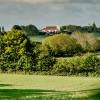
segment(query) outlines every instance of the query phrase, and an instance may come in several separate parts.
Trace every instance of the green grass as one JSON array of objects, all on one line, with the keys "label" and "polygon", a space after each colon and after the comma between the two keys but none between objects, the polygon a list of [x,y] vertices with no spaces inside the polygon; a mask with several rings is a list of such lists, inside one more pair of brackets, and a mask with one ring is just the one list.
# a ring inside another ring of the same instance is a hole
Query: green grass
[{"label": "green grass", "polygon": [[30,39],[33,43],[33,41],[38,42],[42,42],[42,40],[46,37],[48,36],[42,35],[37,35],[39,36],[34,36],[30,37]]},{"label": "green grass", "polygon": [[40,75],[25,75],[7,74],[0,74],[0,100],[100,100],[100,78],[84,77],[74,77],[56,76],[48,76]]}]

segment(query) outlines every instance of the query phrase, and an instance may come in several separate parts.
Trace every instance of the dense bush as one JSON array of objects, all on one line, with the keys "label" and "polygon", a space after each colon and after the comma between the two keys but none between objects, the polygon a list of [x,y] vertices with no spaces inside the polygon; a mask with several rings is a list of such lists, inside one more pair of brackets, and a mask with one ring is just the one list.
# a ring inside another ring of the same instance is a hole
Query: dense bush
[{"label": "dense bush", "polygon": [[80,45],[76,43],[78,42],[73,38],[68,35],[64,34],[59,34],[57,35],[50,36],[43,40],[42,45],[42,50],[43,48],[44,52],[46,52],[51,56],[72,56],[77,53],[81,52],[82,49]]},{"label": "dense bush", "polygon": [[45,54],[42,52],[39,54],[37,61],[38,59],[36,66],[36,70],[39,71],[51,71],[53,69],[53,65],[54,65],[56,61],[54,57],[50,57],[49,55]]},{"label": "dense bush", "polygon": [[[2,42],[0,42],[1,47],[0,52],[0,67],[1,71],[15,71],[20,69],[20,67],[22,67],[25,69],[22,69],[22,71],[27,69],[29,68],[26,68],[30,66],[28,62],[27,64],[27,62],[29,59],[31,55],[30,55],[32,52],[32,46],[29,39],[26,34],[22,31],[16,30],[12,31],[6,32],[7,33],[1,36],[0,35],[0,39],[2,39]],[[19,61],[21,64],[18,64]],[[22,59],[23,57],[23,61]]]},{"label": "dense bush", "polygon": [[86,72],[87,77],[89,72],[91,73],[99,71],[97,70],[100,69],[100,58],[97,57],[92,54],[88,54],[90,53],[87,54],[82,57],[81,70],[82,72]]},{"label": "dense bush", "polygon": [[80,57],[72,57],[70,58],[61,58],[57,59],[57,61],[53,68],[53,73],[58,74],[60,73],[61,75],[61,73],[65,75],[74,75],[78,74],[81,66],[80,67],[81,63]]},{"label": "dense bush", "polygon": [[56,74],[61,74],[62,73],[64,75],[77,75],[82,74],[88,76],[90,72],[91,74],[94,73],[98,73],[100,70],[100,59],[95,56],[91,54],[86,54],[86,55],[79,57],[64,58],[61,58],[57,59],[57,61],[53,68],[52,72]]}]

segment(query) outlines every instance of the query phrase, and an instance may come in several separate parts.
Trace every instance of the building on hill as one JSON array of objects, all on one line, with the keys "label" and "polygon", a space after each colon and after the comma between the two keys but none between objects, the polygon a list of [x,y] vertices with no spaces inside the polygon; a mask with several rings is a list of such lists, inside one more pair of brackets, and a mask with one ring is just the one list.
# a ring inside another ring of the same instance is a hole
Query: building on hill
[{"label": "building on hill", "polygon": [[60,29],[60,26],[46,26],[46,27],[41,30],[41,31],[46,33],[47,35],[51,35],[59,33]]}]

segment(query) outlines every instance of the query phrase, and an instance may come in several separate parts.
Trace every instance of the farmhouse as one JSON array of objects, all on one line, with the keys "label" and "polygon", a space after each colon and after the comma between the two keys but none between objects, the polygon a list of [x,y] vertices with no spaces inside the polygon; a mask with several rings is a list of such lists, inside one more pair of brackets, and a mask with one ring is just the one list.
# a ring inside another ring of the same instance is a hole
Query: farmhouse
[{"label": "farmhouse", "polygon": [[60,26],[47,26],[41,30],[43,31],[41,32],[44,32],[48,35],[50,35],[58,33],[60,30]]}]

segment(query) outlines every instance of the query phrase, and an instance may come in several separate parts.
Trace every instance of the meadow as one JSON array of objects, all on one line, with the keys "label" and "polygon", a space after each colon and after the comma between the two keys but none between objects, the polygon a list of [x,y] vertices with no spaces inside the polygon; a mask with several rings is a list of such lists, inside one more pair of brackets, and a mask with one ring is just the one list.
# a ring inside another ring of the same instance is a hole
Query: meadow
[{"label": "meadow", "polygon": [[[33,42],[43,42],[41,41],[47,37],[49,36],[43,35],[38,35],[36,36],[30,36],[30,40]],[[100,33],[95,33],[95,34],[100,41]]]},{"label": "meadow", "polygon": [[100,100],[100,78],[92,77],[77,77],[57,76],[33,75],[9,74],[0,74],[0,100]]},{"label": "meadow", "polygon": [[30,39],[32,42],[42,42],[43,39],[47,37],[48,36],[42,35],[38,35],[36,36],[31,36]]}]

